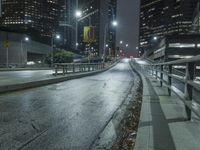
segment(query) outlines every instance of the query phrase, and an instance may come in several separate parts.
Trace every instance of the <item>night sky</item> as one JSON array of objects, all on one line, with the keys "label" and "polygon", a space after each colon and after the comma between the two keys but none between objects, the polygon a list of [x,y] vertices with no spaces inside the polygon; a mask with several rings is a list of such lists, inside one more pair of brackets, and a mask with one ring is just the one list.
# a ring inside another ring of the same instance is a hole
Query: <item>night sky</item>
[{"label": "night sky", "polygon": [[[138,47],[138,43],[139,25],[139,1],[141,0],[118,0],[118,12],[117,19],[119,24],[117,28],[117,46],[119,46],[119,41],[124,41],[123,46],[123,48],[121,45],[120,48],[122,47],[122,48],[125,52],[125,54],[137,54],[136,47],[137,45]],[[127,43],[130,46],[127,48],[126,49],[124,45]]]}]

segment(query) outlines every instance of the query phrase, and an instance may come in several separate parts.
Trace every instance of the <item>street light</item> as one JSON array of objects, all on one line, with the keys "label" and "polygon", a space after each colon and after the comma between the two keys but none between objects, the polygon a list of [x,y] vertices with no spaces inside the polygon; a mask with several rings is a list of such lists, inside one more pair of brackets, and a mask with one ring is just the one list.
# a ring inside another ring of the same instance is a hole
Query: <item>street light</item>
[{"label": "street light", "polygon": [[[107,46],[106,42],[107,36],[107,32],[109,25],[109,24],[108,22],[105,26],[104,31],[104,45],[103,58],[103,64],[105,61],[106,55],[105,57],[106,53],[106,47],[107,49],[106,45]],[[113,27],[115,27],[119,24],[118,23],[115,19],[114,21],[111,22],[113,23],[111,23]]]},{"label": "street light", "polygon": [[130,44],[126,44],[126,47],[130,46],[128,45]]},{"label": "street light", "polygon": [[25,41],[29,41],[29,37],[25,37],[24,41],[25,39]]},{"label": "street light", "polygon": [[24,57],[23,58],[24,54],[23,43],[24,41],[27,42],[30,40],[29,37],[24,37],[21,41],[21,64],[23,63],[23,59]]},{"label": "street light", "polygon": [[156,37],[153,37],[154,42],[155,41],[159,38],[155,36]]},{"label": "street light", "polygon": [[116,27],[118,24],[118,22],[117,21],[113,21],[112,24],[112,25]]},{"label": "street light", "polygon": [[80,10],[76,10],[75,15],[78,19],[79,18],[82,16],[82,12]]},{"label": "street light", "polygon": [[75,32],[76,35],[75,36],[76,40],[75,38],[76,46],[76,50],[78,46],[77,42],[78,44],[78,17],[79,19],[82,15],[82,12],[80,10],[76,10],[75,15],[76,19],[77,17],[76,22],[76,34]]},{"label": "street light", "polygon": [[61,36],[58,34],[52,34],[51,42],[52,52],[51,64],[53,67],[54,60],[53,62],[54,57],[54,53],[53,55],[54,49],[54,39],[58,39],[57,40],[61,39]]},{"label": "street light", "polygon": [[120,44],[123,44],[123,41],[120,41]]},{"label": "street light", "polygon": [[60,39],[60,35],[57,34],[56,37],[56,39]]}]

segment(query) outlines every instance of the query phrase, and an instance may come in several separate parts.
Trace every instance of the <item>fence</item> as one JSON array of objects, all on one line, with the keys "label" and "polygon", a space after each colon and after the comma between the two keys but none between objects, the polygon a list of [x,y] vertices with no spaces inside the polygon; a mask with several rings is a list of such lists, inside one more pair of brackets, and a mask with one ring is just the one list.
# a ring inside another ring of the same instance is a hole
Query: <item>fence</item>
[{"label": "fence", "polygon": [[[195,80],[197,77],[197,71],[199,67],[197,66],[200,62],[200,55],[189,59],[182,59],[180,60],[163,63],[151,64],[148,65],[144,64],[138,64],[134,63],[138,68],[139,69],[147,74],[152,76],[159,80],[160,82],[161,88],[164,84],[168,89],[168,92],[171,97],[171,95],[172,91],[173,92],[182,100],[185,105],[186,109],[186,112],[188,116],[188,119],[191,119],[192,112],[198,116],[199,118],[200,116],[200,105],[193,100],[194,92],[194,90],[198,92],[199,95],[200,93],[200,84]],[[177,80],[182,83],[184,84],[184,90],[183,92],[171,84],[173,79]],[[180,73],[179,75],[175,74],[175,72],[179,72],[175,69],[177,66],[179,66],[183,67],[185,71]]]},{"label": "fence", "polygon": [[110,63],[64,63],[54,64],[55,68],[55,75],[62,74],[64,75],[70,73],[85,72],[95,71],[104,69],[108,66],[113,64],[113,62],[108,62]]}]

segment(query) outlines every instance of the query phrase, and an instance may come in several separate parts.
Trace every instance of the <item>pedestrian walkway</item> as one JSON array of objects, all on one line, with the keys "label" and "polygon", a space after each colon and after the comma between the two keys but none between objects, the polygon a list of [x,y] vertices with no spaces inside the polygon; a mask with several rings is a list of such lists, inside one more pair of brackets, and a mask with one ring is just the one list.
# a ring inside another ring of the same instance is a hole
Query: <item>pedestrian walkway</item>
[{"label": "pedestrian walkway", "polygon": [[117,61],[113,63],[109,63],[105,64],[105,68],[102,69],[98,68],[89,71],[87,68],[85,70],[81,71],[77,68],[75,68],[75,72],[71,72],[69,69],[68,73],[63,75],[63,73],[56,76],[55,74],[54,76],[55,71],[53,70],[32,70],[12,71],[0,71],[0,93],[3,93],[13,91],[21,90],[29,88],[33,88],[41,86],[43,86],[56,83],[79,78],[83,77],[97,74],[107,70],[116,65],[119,61]]},{"label": "pedestrian walkway", "polygon": [[24,70],[20,71],[4,71],[0,72],[0,86],[7,85],[9,85],[16,84],[29,82],[36,81],[44,79],[50,79],[54,76],[52,76],[53,70]]},{"label": "pedestrian walkway", "polygon": [[176,95],[168,96],[168,89],[164,85],[161,89],[160,83],[152,77],[147,75],[145,76],[141,75],[143,82],[143,102],[142,106],[139,126],[137,138],[135,148],[135,150],[200,150],[200,123],[197,118],[193,118],[192,121],[188,121],[186,116],[185,107],[181,100],[180,101]]}]

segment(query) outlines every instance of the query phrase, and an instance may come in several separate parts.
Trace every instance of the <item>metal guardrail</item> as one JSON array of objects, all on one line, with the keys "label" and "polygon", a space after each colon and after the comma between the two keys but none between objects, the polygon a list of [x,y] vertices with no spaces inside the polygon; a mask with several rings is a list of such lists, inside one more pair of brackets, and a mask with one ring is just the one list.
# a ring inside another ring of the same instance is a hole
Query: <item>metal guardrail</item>
[{"label": "metal guardrail", "polygon": [[[153,76],[154,77],[158,80],[160,81],[161,88],[164,84],[168,89],[169,96],[171,96],[172,92],[173,92],[182,100],[185,105],[187,115],[189,120],[191,119],[192,113],[192,112],[196,114],[199,118],[200,116],[200,105],[194,101],[193,97],[194,95],[194,90],[198,92],[199,95],[200,93],[200,84],[196,83],[195,81],[197,68],[197,64],[200,63],[200,55],[199,55],[189,59],[180,59],[180,60],[163,63],[151,64],[138,64],[141,70],[149,75]],[[185,72],[183,72],[183,76],[180,76],[173,74],[173,66],[177,66],[178,65],[185,66]],[[173,86],[171,81],[175,79],[184,84],[184,92],[183,92],[174,86]],[[166,78],[163,77],[165,76]]]},{"label": "metal guardrail", "polygon": [[58,63],[54,64],[55,70],[55,75],[59,75],[60,74],[64,75],[70,73],[86,72],[97,71],[97,70],[101,70],[114,63],[112,62],[108,62],[110,63]]}]

